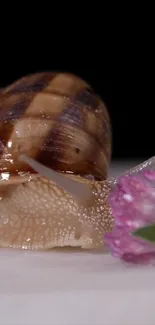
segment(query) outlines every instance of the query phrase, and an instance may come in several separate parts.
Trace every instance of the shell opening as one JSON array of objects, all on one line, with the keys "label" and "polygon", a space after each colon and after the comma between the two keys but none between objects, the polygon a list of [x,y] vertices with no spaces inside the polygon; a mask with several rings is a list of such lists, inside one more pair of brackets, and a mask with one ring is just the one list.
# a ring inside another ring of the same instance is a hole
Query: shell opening
[{"label": "shell opening", "polygon": [[70,179],[64,175],[61,174],[49,168],[38,162],[34,159],[25,154],[21,154],[19,158],[19,159],[23,161],[33,168],[36,172],[54,182],[59,186],[63,188],[65,191],[69,192],[72,196],[76,196],[79,199],[85,201],[90,200],[92,197],[92,192],[88,185],[84,184],[72,179]]}]

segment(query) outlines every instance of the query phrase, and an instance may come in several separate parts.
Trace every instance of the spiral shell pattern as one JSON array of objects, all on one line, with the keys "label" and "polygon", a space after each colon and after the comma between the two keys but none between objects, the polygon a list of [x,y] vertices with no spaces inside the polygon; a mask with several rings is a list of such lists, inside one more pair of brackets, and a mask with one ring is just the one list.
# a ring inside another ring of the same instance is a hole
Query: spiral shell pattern
[{"label": "spiral shell pattern", "polygon": [[8,172],[12,175],[17,175],[23,172],[29,172],[34,173],[27,164],[18,160],[20,153],[25,153],[40,162],[46,166],[58,171],[78,175],[85,177],[91,176],[96,180],[104,180],[107,176],[109,163],[111,156],[111,130],[109,116],[105,105],[88,84],[81,78],[68,73],[50,72],[41,72],[24,77],[15,82],[11,85],[0,92],[0,172]]}]

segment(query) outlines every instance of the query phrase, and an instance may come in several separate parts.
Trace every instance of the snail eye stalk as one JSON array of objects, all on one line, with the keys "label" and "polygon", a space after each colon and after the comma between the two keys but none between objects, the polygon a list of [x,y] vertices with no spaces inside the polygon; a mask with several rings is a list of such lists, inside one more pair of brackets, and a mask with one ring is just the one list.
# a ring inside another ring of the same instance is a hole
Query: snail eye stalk
[{"label": "snail eye stalk", "polygon": [[49,168],[38,162],[34,159],[25,154],[21,154],[19,158],[19,159],[23,161],[33,168],[36,172],[45,177],[51,181],[55,182],[55,183],[73,196],[75,196],[79,199],[83,201],[85,201],[90,200],[92,196],[92,192],[88,185],[84,183],[81,183],[73,179],[71,179]]}]

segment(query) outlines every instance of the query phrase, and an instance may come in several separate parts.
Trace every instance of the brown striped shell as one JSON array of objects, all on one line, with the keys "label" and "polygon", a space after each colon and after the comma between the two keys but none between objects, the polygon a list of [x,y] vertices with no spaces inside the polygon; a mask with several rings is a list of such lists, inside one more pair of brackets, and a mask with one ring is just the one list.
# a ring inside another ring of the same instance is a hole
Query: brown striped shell
[{"label": "brown striped shell", "polygon": [[12,176],[18,176],[22,173],[29,172],[34,173],[26,163],[19,160],[19,154],[24,153],[35,159],[44,165],[58,171],[68,173],[78,174],[84,177],[92,176],[97,180],[103,180],[107,177],[109,161],[111,156],[111,131],[108,113],[105,105],[88,84],[80,78],[71,74],[65,73],[58,73],[44,72],[27,76],[15,82],[10,86],[0,92],[0,173],[8,173]]}]

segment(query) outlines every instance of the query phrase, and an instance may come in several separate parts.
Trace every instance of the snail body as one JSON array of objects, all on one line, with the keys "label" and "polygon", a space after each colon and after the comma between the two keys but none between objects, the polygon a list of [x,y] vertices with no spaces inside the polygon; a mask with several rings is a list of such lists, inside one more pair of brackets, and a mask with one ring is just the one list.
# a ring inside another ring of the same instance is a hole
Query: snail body
[{"label": "snail body", "polygon": [[71,246],[79,246],[83,248],[95,248],[104,245],[104,232],[111,231],[113,224],[113,218],[107,199],[111,186],[107,179],[108,171],[111,155],[111,132],[109,115],[105,105],[88,84],[78,77],[67,73],[56,73],[46,72],[32,75],[22,78],[0,92],[0,219],[0,247],[7,247],[31,249],[46,249],[54,247]]}]

